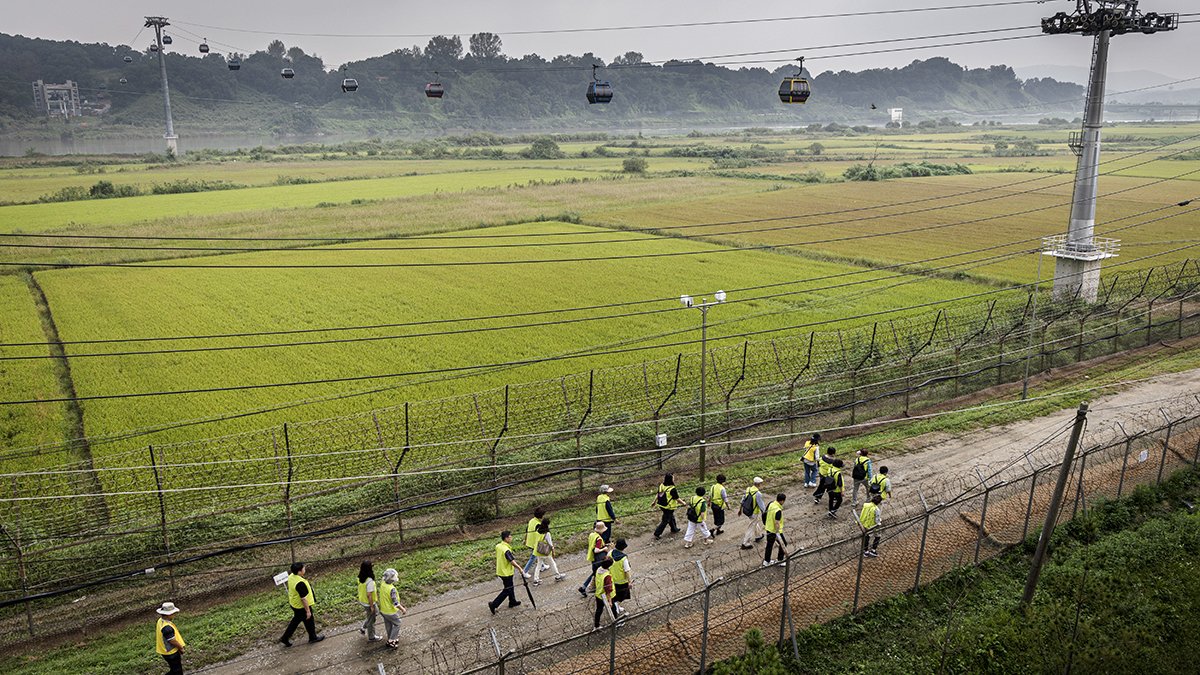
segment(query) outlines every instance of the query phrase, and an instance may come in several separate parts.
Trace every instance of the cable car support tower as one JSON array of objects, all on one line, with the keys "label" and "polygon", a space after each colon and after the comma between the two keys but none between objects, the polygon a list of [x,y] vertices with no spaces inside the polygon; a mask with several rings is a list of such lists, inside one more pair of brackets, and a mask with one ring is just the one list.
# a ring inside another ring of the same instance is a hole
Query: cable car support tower
[{"label": "cable car support tower", "polygon": [[145,19],[145,28],[155,28],[156,51],[160,68],[160,76],[162,88],[166,128],[164,136],[168,152],[172,155],[178,155],[178,137],[174,132],[165,59],[165,51],[163,47],[163,30],[166,26],[170,25],[166,17],[148,16]]},{"label": "cable car support tower", "polygon": [[1046,238],[1043,254],[1055,257],[1056,263],[1053,293],[1055,297],[1077,297],[1092,302],[1097,298],[1102,260],[1117,256],[1120,240],[1094,237],[1094,232],[1105,93],[1110,37],[1132,33],[1150,34],[1178,29],[1178,14],[1141,13],[1138,8],[1139,0],[1076,0],[1077,8],[1074,13],[1061,12],[1042,20],[1042,31],[1048,34],[1076,34],[1095,37],[1082,133],[1073,133],[1068,144],[1078,157],[1071,216],[1068,234]]}]

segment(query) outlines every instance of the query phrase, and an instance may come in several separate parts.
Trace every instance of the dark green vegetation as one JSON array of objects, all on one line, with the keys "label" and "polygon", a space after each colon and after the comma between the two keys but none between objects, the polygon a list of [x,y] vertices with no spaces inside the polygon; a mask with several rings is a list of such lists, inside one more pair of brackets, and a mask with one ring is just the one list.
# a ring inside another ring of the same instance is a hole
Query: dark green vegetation
[{"label": "dark green vegetation", "polygon": [[851,673],[878,672],[917,673],[1060,673],[1064,672],[1149,673],[1195,672],[1194,654],[1200,646],[1200,633],[1191,625],[1200,607],[1200,587],[1194,583],[1200,555],[1200,518],[1190,506],[1200,500],[1200,473],[1195,468],[1177,473],[1160,486],[1140,486],[1129,498],[1098,504],[1094,509],[1056,530],[1036,598],[1026,615],[1018,606],[1036,534],[1023,547],[980,567],[959,569],[915,594],[905,594],[870,606],[863,613],[799,632],[799,663],[792,659],[789,645],[782,655],[772,647],[761,647],[761,637],[748,636],[749,654],[717,665],[712,672],[724,674]]},{"label": "dark green vegetation", "polygon": [[[594,54],[510,57],[503,54],[500,36],[476,34],[464,45],[460,37],[433,37],[423,49],[418,45],[346,65],[348,74],[363,84],[354,96],[340,93],[342,74],[301,48],[274,41],[265,50],[242,56],[242,67],[235,75],[227,70],[225,57],[215,51],[201,58],[192,43],[181,38],[167,56],[176,121],[187,129],[250,130],[290,134],[356,129],[380,132],[440,127],[444,122],[478,129],[515,124],[551,127],[566,122],[589,126],[617,120],[660,119],[744,123],[747,114],[772,114],[775,124],[812,120],[850,120],[882,126],[888,121],[884,107],[905,107],[910,115],[925,110],[987,111],[1029,105],[1055,110],[1075,104],[1083,88],[1049,79],[1020,80],[1007,65],[968,70],[940,56],[897,68],[820,73],[812,83],[818,95],[806,106],[781,106],[776,93],[781,75],[795,72],[794,66],[732,69],[695,59],[651,66],[635,51],[613,59],[604,75],[618,92],[609,106],[587,106],[583,93],[594,63],[606,63]],[[161,124],[157,56],[122,46],[52,41],[0,34],[0,61],[6,64],[6,82],[0,89],[0,124],[37,120],[29,97],[29,81],[78,81],[82,97],[112,104],[103,125],[154,126]],[[443,100],[426,100],[422,88],[439,71],[447,93]],[[278,75],[282,65],[295,69],[295,79],[285,80]]]}]

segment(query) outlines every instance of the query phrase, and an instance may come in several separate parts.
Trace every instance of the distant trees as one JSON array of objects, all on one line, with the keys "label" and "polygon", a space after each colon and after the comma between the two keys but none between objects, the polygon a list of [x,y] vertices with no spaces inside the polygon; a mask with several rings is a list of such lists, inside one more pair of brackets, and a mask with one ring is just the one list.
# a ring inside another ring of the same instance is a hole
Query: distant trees
[{"label": "distant trees", "polygon": [[502,40],[500,36],[489,32],[482,32],[471,35],[469,39],[469,51],[470,55],[478,59],[485,60],[491,60],[499,58],[502,54]]},{"label": "distant trees", "polygon": [[286,52],[286,45],[281,41],[277,39],[268,44],[267,50],[267,54],[273,58],[279,60],[283,58]]},{"label": "distant trees", "polygon": [[559,159],[567,156],[561,150],[557,143],[550,136],[544,136],[536,139],[531,143],[530,147],[525,149],[520,152],[521,156],[528,159]]},{"label": "distant trees", "polygon": [[463,45],[461,39],[457,36],[448,37],[439,35],[430,39],[425,49],[425,57],[436,63],[443,63],[447,64],[461,60],[463,53]]},{"label": "distant trees", "polygon": [[623,171],[626,173],[645,173],[648,167],[648,161],[642,157],[630,157],[623,160]]}]

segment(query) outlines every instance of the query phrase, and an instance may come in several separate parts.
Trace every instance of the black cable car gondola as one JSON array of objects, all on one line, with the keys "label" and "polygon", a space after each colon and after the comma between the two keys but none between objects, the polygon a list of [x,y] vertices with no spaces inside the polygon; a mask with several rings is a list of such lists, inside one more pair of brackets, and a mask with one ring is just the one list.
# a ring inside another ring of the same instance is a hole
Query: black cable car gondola
[{"label": "black cable car gondola", "polygon": [[128,64],[133,62],[133,60],[132,56],[127,55],[123,57],[123,59],[124,63]]},{"label": "black cable car gondola", "polygon": [[804,58],[800,57],[798,60],[800,64],[800,70],[796,75],[784,78],[779,87],[779,97],[782,102],[791,104],[795,103],[800,104],[806,103],[810,96],[811,91],[809,83],[807,79],[803,77],[803,62]]},{"label": "black cable car gondola", "polygon": [[173,38],[169,35],[163,35],[162,38],[162,43],[165,45],[171,45],[173,42]]},{"label": "black cable car gondola", "polygon": [[293,79],[295,76],[295,70],[289,67],[281,69],[281,76],[285,79]]},{"label": "black cable car gondola", "polygon": [[159,48],[157,44],[151,44],[149,47],[149,51],[153,53],[154,52],[158,52]]},{"label": "black cable car gondola", "polygon": [[199,46],[199,50],[201,54],[206,54],[210,52],[210,48],[207,43],[207,39],[205,38]]},{"label": "black cable car gondola", "polygon": [[347,69],[344,65],[341,69],[344,75],[344,78],[341,85],[341,89],[343,93],[357,92],[359,86],[357,80],[353,78],[347,77],[348,73]]},{"label": "black cable car gondola", "polygon": [[424,89],[425,95],[429,98],[443,98],[445,91],[443,86],[439,80],[438,74],[435,70],[435,77],[434,81],[426,84]]},{"label": "black cable car gondola", "polygon": [[238,71],[241,67],[241,63],[240,59],[236,56],[231,56],[227,61],[227,66],[230,71]]},{"label": "black cable car gondola", "polygon": [[127,84],[128,82],[127,78],[123,77],[119,79],[119,83],[123,85]]},{"label": "black cable car gondola", "polygon": [[598,64],[593,64],[593,81],[589,84],[587,92],[587,99],[590,104],[607,104],[612,100],[613,94],[613,89],[609,81],[599,81],[595,72],[599,66]]}]

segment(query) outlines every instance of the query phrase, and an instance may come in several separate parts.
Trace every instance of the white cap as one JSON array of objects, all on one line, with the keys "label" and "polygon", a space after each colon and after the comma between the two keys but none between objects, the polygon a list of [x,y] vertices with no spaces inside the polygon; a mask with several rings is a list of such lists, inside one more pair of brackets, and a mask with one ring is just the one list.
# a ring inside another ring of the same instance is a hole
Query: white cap
[{"label": "white cap", "polygon": [[758,484],[760,484],[764,482],[763,478],[757,476],[753,478],[753,483],[757,485]]},{"label": "white cap", "polygon": [[599,493],[611,493],[614,491],[612,487],[606,484],[604,484],[599,487]]},{"label": "white cap", "polygon": [[162,606],[155,611],[161,615],[168,616],[175,614],[180,610],[171,602],[164,602]]}]

